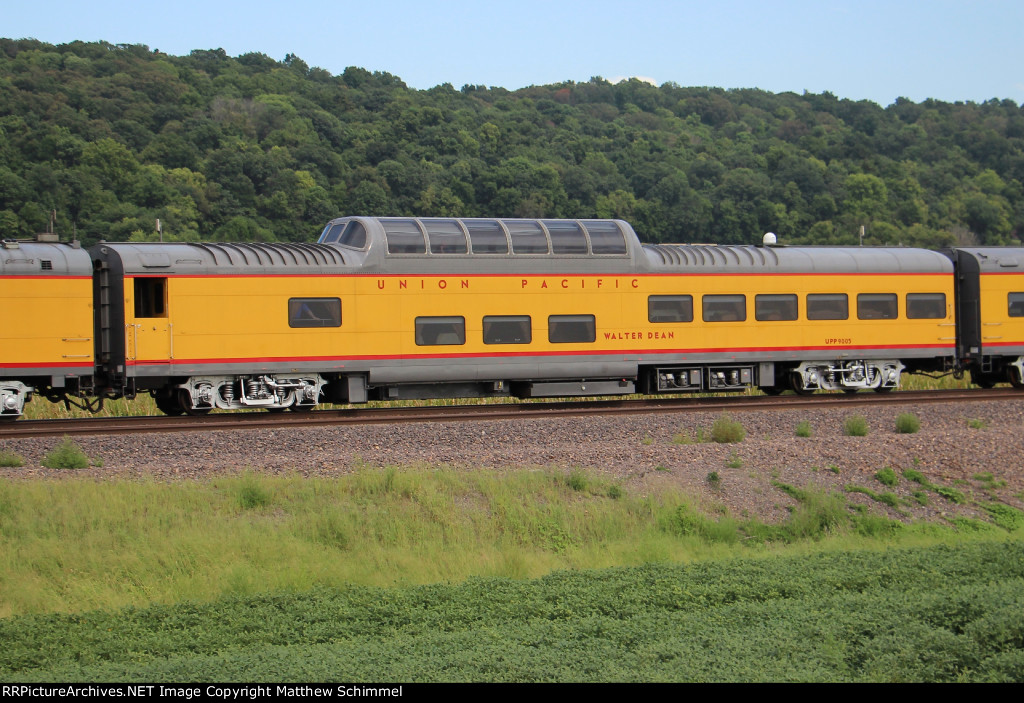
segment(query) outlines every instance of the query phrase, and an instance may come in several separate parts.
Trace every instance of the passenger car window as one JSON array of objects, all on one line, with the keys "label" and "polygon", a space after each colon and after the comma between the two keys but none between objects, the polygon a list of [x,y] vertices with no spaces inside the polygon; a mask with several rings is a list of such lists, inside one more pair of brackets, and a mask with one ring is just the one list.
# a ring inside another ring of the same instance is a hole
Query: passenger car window
[{"label": "passenger car window", "polygon": [[431,254],[467,254],[467,243],[466,236],[459,224],[456,220],[424,220],[430,246]]},{"label": "passenger car window", "polygon": [[847,294],[808,294],[806,300],[807,310],[807,320],[845,320],[849,318],[848,299]]},{"label": "passenger car window", "polygon": [[755,318],[759,321],[792,321],[798,319],[798,303],[796,294],[765,294],[755,296]]},{"label": "passenger car window", "polygon": [[1024,292],[1010,292],[1008,295],[1008,313],[1010,317],[1024,317]]},{"label": "passenger car window", "polygon": [[944,293],[919,293],[906,295],[906,317],[912,319],[942,319],[946,317],[946,299]]},{"label": "passenger car window", "polygon": [[596,328],[595,315],[554,315],[548,317],[548,335],[550,343],[593,343],[596,339]]},{"label": "passenger car window", "polygon": [[527,316],[484,316],[483,321],[483,340],[485,344],[528,344],[532,341],[531,318]]},{"label": "passenger car window", "polygon": [[365,248],[367,242],[367,238],[365,229],[361,222],[355,221],[350,221],[344,231],[340,236],[338,243],[343,246],[359,249]]},{"label": "passenger car window", "polygon": [[389,254],[407,254],[426,253],[423,235],[415,220],[409,219],[401,219],[399,220],[385,220],[381,222],[385,232],[388,250]]},{"label": "passenger car window", "polygon": [[550,235],[553,254],[588,254],[586,237],[580,227],[575,221],[557,220],[544,220],[543,223]]},{"label": "passenger car window", "polygon": [[438,316],[436,317],[417,317],[415,321],[415,340],[417,345],[422,346],[445,345],[465,345],[465,318],[460,316]]},{"label": "passenger car window", "polygon": [[473,254],[508,254],[508,242],[505,232],[496,220],[464,220],[470,236]]},{"label": "passenger car window", "polygon": [[744,321],[746,318],[745,295],[705,295],[702,300],[703,308],[703,321],[710,322]]},{"label": "passenger car window", "polygon": [[341,327],[341,302],[339,298],[289,298],[288,305],[289,326],[293,328]]},{"label": "passenger car window", "polygon": [[526,220],[504,220],[505,224],[509,231],[511,237],[513,254],[547,254],[549,250],[547,236],[536,221]]},{"label": "passenger car window", "polygon": [[589,234],[592,254],[611,255],[623,255],[627,253],[624,237],[616,222],[587,220],[582,222]]},{"label": "passenger car window", "polygon": [[167,279],[162,277],[155,278],[143,277],[136,277],[134,281],[134,310],[136,318],[167,318]]},{"label": "passenger car window", "polygon": [[896,319],[898,315],[897,304],[898,298],[896,294],[857,294],[858,319],[864,320],[887,319]]},{"label": "passenger car window", "polygon": [[661,323],[670,322],[693,322],[693,310],[692,295],[675,295],[655,296],[648,296],[648,321]]}]

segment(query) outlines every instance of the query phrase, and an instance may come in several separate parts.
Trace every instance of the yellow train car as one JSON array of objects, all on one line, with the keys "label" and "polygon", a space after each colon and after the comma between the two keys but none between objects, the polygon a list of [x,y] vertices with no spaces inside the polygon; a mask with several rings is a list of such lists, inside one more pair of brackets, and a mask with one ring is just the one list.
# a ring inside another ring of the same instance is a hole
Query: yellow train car
[{"label": "yellow train car", "polygon": [[309,409],[320,400],[362,402],[366,399],[503,395],[556,396],[760,388],[767,390],[894,389],[904,371],[952,369],[956,355],[953,263],[947,255],[918,249],[743,247],[642,245],[627,222],[607,220],[560,220],[349,217],[329,222],[317,244],[103,244],[93,248],[100,317],[109,321],[98,345],[98,375],[108,395],[150,390],[166,412],[203,412],[215,408]]},{"label": "yellow train car", "polygon": [[72,244],[6,241],[0,243],[0,419],[14,419],[22,414],[25,402],[36,392],[55,398],[70,392],[76,395],[86,390],[93,373],[94,353],[92,266],[88,252]]},{"label": "yellow train car", "polygon": [[1024,282],[1024,249],[1007,247],[974,247],[951,250],[949,254],[956,262],[958,274],[957,298],[958,358],[963,366],[970,369],[973,382],[986,388],[1000,382],[1009,382],[1017,387],[1024,387]]}]

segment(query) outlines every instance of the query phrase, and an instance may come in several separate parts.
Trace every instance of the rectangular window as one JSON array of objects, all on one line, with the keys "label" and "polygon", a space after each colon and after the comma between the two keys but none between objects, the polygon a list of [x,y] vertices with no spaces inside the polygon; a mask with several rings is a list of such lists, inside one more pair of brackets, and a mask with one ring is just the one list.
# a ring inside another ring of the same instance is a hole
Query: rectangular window
[{"label": "rectangular window", "polygon": [[710,322],[744,321],[746,318],[745,295],[706,295],[702,297],[703,313],[703,321]]},{"label": "rectangular window", "polygon": [[858,294],[857,298],[858,318],[862,320],[896,319],[898,315],[897,306],[898,295],[894,294]]},{"label": "rectangular window", "polygon": [[906,295],[906,316],[911,319],[942,319],[946,317],[946,299],[943,293],[920,293]]},{"label": "rectangular window", "polygon": [[134,278],[134,309],[136,318],[167,318],[166,296],[167,292],[167,278]]},{"label": "rectangular window", "polygon": [[808,294],[806,300],[808,320],[845,320],[849,318],[848,299],[847,294]]},{"label": "rectangular window", "polygon": [[755,296],[755,318],[759,321],[792,321],[798,319],[798,303],[796,294],[766,294]]},{"label": "rectangular window", "polygon": [[337,298],[289,298],[288,305],[289,327],[296,328],[341,327],[341,301]]},{"label": "rectangular window", "polygon": [[665,323],[670,322],[693,322],[693,304],[691,295],[677,295],[655,296],[648,296],[648,316],[649,322]]},{"label": "rectangular window", "polygon": [[450,316],[438,317],[417,317],[415,321],[415,340],[417,345],[422,346],[447,345],[464,345],[466,340],[464,316]]},{"label": "rectangular window", "polygon": [[483,321],[483,340],[485,344],[528,344],[532,341],[531,320],[530,316],[484,316]]},{"label": "rectangular window", "polygon": [[1008,315],[1011,317],[1024,317],[1024,292],[1010,292],[1008,295]]},{"label": "rectangular window", "polygon": [[593,343],[596,339],[596,326],[595,315],[554,315],[548,317],[548,337],[550,343]]}]

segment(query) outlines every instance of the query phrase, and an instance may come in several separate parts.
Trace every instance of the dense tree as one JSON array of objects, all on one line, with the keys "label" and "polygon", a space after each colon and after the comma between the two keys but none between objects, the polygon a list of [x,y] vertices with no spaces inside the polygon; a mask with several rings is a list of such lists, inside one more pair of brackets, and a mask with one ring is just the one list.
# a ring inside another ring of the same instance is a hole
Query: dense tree
[{"label": "dense tree", "polygon": [[1024,227],[1024,110],[1011,100],[953,104],[900,98],[889,107],[822,94],[773,93],[627,81],[613,85],[602,78],[515,90],[444,84],[425,91],[411,90],[396,76],[352,66],[336,77],[290,53],[280,62],[257,52],[231,58],[221,49],[195,51],[177,58],[141,46],[78,41],[56,46],[33,40],[0,39],[0,226],[3,237],[28,236],[47,227],[54,211],[60,231],[90,241],[121,238],[154,239],[158,217],[166,240],[310,240],[328,218],[343,214],[471,216],[618,217],[633,221],[641,237],[651,241],[752,242],[771,229],[785,242],[856,243],[863,225],[866,243],[932,246],[954,243],[1017,243]]}]

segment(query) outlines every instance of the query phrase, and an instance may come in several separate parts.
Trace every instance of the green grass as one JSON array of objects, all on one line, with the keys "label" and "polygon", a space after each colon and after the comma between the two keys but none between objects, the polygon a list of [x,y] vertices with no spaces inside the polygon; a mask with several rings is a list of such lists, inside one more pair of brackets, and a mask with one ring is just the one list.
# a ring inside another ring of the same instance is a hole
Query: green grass
[{"label": "green grass", "polygon": [[711,432],[711,438],[713,442],[720,443],[737,443],[742,442],[746,435],[746,431],[740,422],[733,420],[730,415],[726,413],[721,415],[714,421]]},{"label": "green grass", "polygon": [[861,416],[851,416],[844,421],[843,428],[844,435],[849,436],[861,437],[869,435],[869,427],[865,418]]},{"label": "green grass", "polygon": [[794,487],[780,488],[795,500],[787,521],[770,525],[720,511],[709,517],[689,496],[671,489],[640,496],[589,472],[409,470],[364,468],[340,478],[274,477],[251,473],[199,482],[162,483],[74,479],[0,483],[0,617],[20,613],[105,609],[188,600],[205,601],[228,594],[247,594],[349,584],[392,586],[463,580],[471,576],[529,578],[556,570],[730,558],[744,554],[768,554],[805,543],[828,549],[863,545],[875,539],[934,542],[963,539],[953,530],[940,533],[851,511],[843,496]]},{"label": "green grass", "polygon": [[895,487],[899,483],[899,478],[895,471],[890,467],[885,467],[875,474],[875,478],[884,485],[891,487]]},{"label": "green grass", "polygon": [[23,466],[25,461],[23,457],[15,452],[8,450],[0,450],[0,467],[11,468],[15,468]]},{"label": "green grass", "polygon": [[[948,546],[804,553],[691,564],[650,564],[627,568],[554,572],[538,580],[475,578],[462,583],[392,588],[318,586],[302,593],[275,589],[263,594],[226,596],[205,604],[186,603],[76,615],[24,616],[0,620],[0,677],[6,683],[49,681],[176,682],[267,681],[560,681],[713,681],[1020,682],[1024,668],[1024,542],[975,538],[974,542]],[[690,529],[685,514],[677,523],[681,531]]]},{"label": "green grass", "polygon": [[92,461],[70,437],[65,436],[57,446],[45,455],[41,462],[44,467],[54,469],[81,469],[88,468]]},{"label": "green grass", "polygon": [[897,433],[904,434],[910,434],[917,433],[920,429],[921,424],[919,419],[914,413],[901,413],[896,417],[895,426]]},{"label": "green grass", "polygon": [[805,420],[798,423],[795,430],[795,436],[803,438],[810,438],[813,434],[813,430],[810,422]]}]

